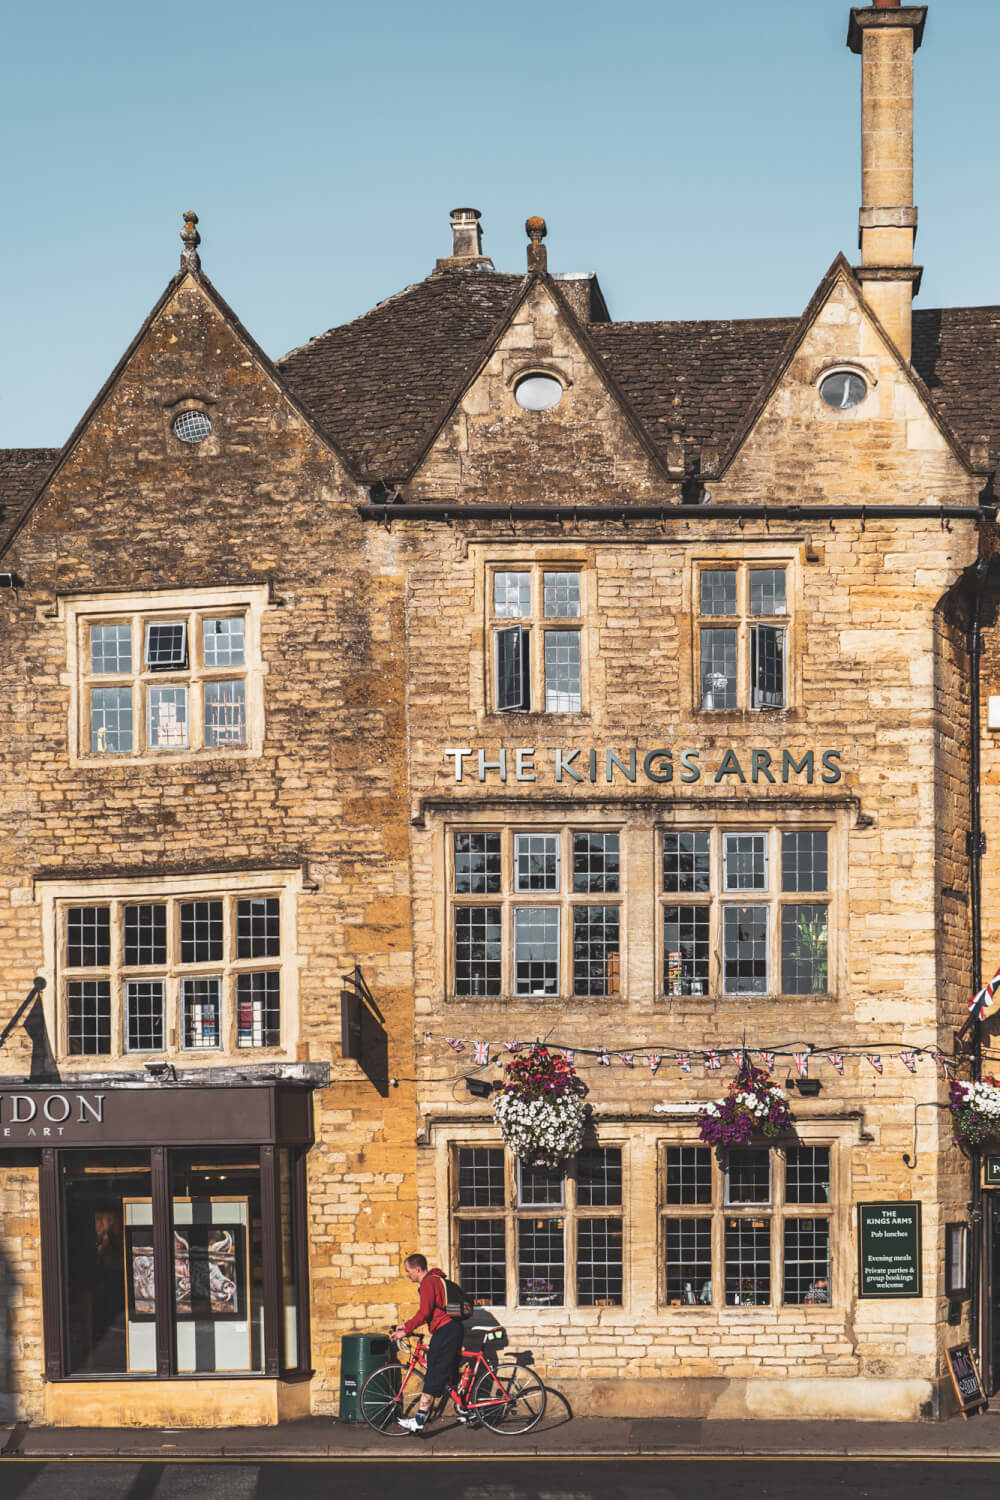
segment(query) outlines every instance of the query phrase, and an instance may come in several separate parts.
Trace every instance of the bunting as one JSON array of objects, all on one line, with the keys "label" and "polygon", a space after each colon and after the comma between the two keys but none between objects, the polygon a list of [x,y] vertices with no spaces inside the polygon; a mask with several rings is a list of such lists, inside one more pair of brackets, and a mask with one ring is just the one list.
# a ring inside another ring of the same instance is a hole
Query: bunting
[{"label": "bunting", "polygon": [[634,1066],[634,1054],[631,1052],[621,1052],[619,1055],[621,1061],[624,1066],[631,1068]]},{"label": "bunting", "polygon": [[760,1051],[759,1055],[764,1063],[765,1068],[770,1072],[774,1070],[776,1054],[772,1051]]},{"label": "bunting", "polygon": [[794,1059],[797,1070],[800,1077],[808,1077],[808,1068],[809,1054],[805,1052],[798,1052],[793,1054]]},{"label": "bunting", "polygon": [[461,1039],[446,1037],[445,1039],[448,1045],[454,1052],[461,1053],[464,1049],[464,1043]]},{"label": "bunting", "polygon": [[572,1066],[575,1062],[576,1049],[570,1048],[563,1048],[563,1055],[566,1062]]},{"label": "bunting", "polygon": [[899,1052],[899,1059],[909,1070],[912,1074],[916,1072],[916,1057],[914,1051],[909,1049],[904,1049]]},{"label": "bunting", "polygon": [[610,1054],[602,1048],[597,1059],[600,1066],[610,1067],[611,1063]]},{"label": "bunting", "polygon": [[878,1054],[865,1054],[872,1068],[881,1076],[884,1070],[880,1055]]},{"label": "bunting", "polygon": [[721,1066],[721,1056],[717,1051],[711,1050],[704,1054],[706,1063],[706,1067],[710,1070],[718,1070]]},{"label": "bunting", "polygon": [[676,1055],[676,1059],[681,1069],[684,1073],[690,1074],[691,1070],[691,1058],[689,1053],[685,1052],[681,1052]]},{"label": "bunting", "polygon": [[473,1045],[474,1053],[474,1061],[477,1066],[485,1066],[489,1064],[490,1042],[474,1041]]},{"label": "bunting", "polygon": [[661,1055],[657,1053],[649,1053],[647,1059],[652,1076],[656,1074],[661,1064]]},{"label": "bunting", "polygon": [[843,1054],[836,1052],[827,1054],[829,1062],[842,1077],[844,1070],[844,1061]]},{"label": "bunting", "polygon": [[976,994],[969,999],[969,1011],[974,1019],[979,1019],[992,1005],[997,991],[1000,987],[1000,967],[992,979]]}]

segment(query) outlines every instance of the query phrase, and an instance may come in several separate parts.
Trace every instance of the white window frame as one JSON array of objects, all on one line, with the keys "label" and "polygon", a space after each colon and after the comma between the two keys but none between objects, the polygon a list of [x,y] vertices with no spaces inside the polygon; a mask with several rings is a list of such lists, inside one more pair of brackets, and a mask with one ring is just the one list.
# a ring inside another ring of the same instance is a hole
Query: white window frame
[{"label": "white window frame", "polygon": [[[588,569],[577,559],[518,559],[491,560],[485,567],[485,596],[487,651],[487,711],[492,714],[525,713],[577,716],[587,710],[587,660]],[[577,708],[547,708],[548,692],[545,677],[545,637],[552,632],[569,632],[579,638],[580,703]],[[529,702],[500,706],[499,641],[504,634],[517,633],[520,661],[527,660],[529,679]],[[573,574],[578,578],[580,607],[578,616],[546,616],[544,612],[544,578],[546,574]],[[521,616],[495,614],[495,576],[507,573],[529,574],[530,601],[528,614]]]},{"label": "white window frame", "polygon": [[[716,715],[743,712],[766,713],[787,711],[794,704],[791,654],[793,647],[795,570],[790,557],[750,557],[742,556],[704,560],[694,565],[692,602],[694,625],[693,659],[695,712]],[[736,704],[725,708],[706,705],[702,673],[702,634],[709,630],[732,630],[736,637]],[[752,664],[760,625],[775,630],[780,635],[783,666],[783,695],[781,704],[757,702],[758,688],[753,679]],[[761,571],[782,571],[785,576],[785,612],[781,614],[750,614],[750,573]],[[731,615],[702,614],[702,577],[719,572],[736,573],[736,608]]]}]

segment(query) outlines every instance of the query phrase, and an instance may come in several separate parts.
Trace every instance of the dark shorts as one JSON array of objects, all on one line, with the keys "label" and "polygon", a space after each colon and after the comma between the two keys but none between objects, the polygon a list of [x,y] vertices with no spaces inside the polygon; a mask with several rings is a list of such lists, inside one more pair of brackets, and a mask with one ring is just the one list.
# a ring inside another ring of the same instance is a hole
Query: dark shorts
[{"label": "dark shorts", "polygon": [[436,1398],[441,1396],[449,1385],[456,1381],[462,1344],[463,1326],[461,1320],[453,1320],[432,1333],[429,1343],[427,1361],[427,1370],[424,1380],[424,1392]]}]

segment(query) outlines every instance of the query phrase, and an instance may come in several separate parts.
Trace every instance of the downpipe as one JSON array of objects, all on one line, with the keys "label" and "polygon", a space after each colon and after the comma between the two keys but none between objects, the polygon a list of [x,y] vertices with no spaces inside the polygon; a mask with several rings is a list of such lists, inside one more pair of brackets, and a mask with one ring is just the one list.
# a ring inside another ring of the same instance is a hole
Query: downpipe
[{"label": "downpipe", "polygon": [[[980,560],[973,570],[969,640],[970,684],[969,707],[970,755],[970,829],[968,838],[971,944],[972,993],[977,995],[982,986],[982,865],[983,844],[981,802],[981,702],[980,689],[982,648],[981,623],[982,598],[989,566],[987,560]],[[985,1268],[980,1148],[976,1145],[970,1153],[970,1236],[972,1264],[970,1268],[970,1338],[981,1363],[982,1345],[983,1277]],[[973,1022],[971,1072],[973,1081],[980,1081],[982,1073],[983,1022],[978,1013]]]}]

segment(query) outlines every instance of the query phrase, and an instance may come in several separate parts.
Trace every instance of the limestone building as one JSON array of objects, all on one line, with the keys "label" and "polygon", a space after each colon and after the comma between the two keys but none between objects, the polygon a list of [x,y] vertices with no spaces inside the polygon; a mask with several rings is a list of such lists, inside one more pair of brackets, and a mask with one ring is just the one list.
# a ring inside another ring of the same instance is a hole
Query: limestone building
[{"label": "limestone building", "polygon": [[[528,220],[527,273],[498,273],[484,253],[476,210],[454,210],[452,251],[423,280],[272,364],[201,270],[195,215],[186,216],[180,269],[63,449],[1,452],[0,865],[5,1039],[0,1064],[0,1270],[10,1411],[53,1423],[262,1422],[337,1409],[340,1336],[387,1325],[410,1295],[398,1262],[418,1244],[493,1308],[578,1411],[731,1416],[933,1416],[947,1408],[946,1346],[971,1338],[991,1388],[1000,1380],[991,1157],[951,1144],[947,1068],[988,1071],[991,1020],[964,1030],[969,995],[1000,956],[993,823],[1000,710],[993,478],[1000,424],[1000,308],[915,309],[912,86],[927,8],[882,1],[850,12],[849,46],[861,58],[863,170],[859,265],[837,256],[801,317],[698,323],[615,323],[595,277],[549,273],[543,221]],[[523,1167],[503,1148],[488,1097],[511,1048],[542,1038],[575,1058],[593,1114],[584,1148],[554,1174]],[[795,1137],[717,1153],[700,1142],[696,1111],[721,1092],[744,1054],[792,1085]]]}]

